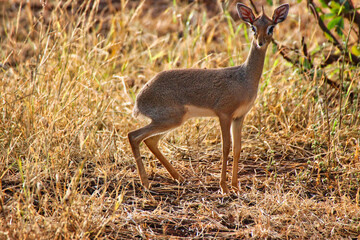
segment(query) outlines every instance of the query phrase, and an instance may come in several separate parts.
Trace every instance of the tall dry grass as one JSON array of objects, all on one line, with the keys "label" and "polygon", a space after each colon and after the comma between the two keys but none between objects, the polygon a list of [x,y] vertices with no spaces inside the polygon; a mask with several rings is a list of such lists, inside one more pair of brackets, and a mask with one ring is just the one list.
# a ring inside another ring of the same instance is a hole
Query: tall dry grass
[{"label": "tall dry grass", "polygon": [[[221,13],[205,7],[203,3],[128,1],[97,1],[92,2],[49,1],[44,5],[37,1],[4,2],[1,6],[0,133],[0,197],[1,211],[0,239],[120,239],[143,238],[316,238],[325,239],[356,238],[360,236],[360,159],[359,67],[345,66],[344,92],[332,88],[323,81],[320,69],[312,80],[281,58],[274,47],[269,47],[257,101],[245,121],[239,178],[241,190],[228,196],[221,196],[219,189],[221,142],[218,123],[215,119],[193,119],[167,136],[162,143],[161,149],[188,180],[179,186],[145,147],[141,150],[153,186],[151,192],[145,192],[139,183],[135,166],[127,140],[127,132],[141,126],[145,123],[130,116],[136,92],[159,71],[175,68],[211,68],[238,65],[246,58],[251,38],[246,25],[234,19],[234,6],[226,2],[217,4],[225,9]],[[318,28],[303,3],[292,2],[289,18],[275,29],[275,40],[288,45],[299,44],[303,35],[313,42],[310,50],[327,43]],[[325,69],[331,77],[338,79],[340,62]],[[270,14],[272,8],[264,3],[266,11]]]}]

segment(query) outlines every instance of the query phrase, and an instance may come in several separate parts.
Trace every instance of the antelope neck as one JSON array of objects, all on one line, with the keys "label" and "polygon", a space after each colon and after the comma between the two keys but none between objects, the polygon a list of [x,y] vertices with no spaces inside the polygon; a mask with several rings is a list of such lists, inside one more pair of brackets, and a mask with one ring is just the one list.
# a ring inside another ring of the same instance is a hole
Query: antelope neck
[{"label": "antelope neck", "polygon": [[251,49],[247,58],[243,65],[245,68],[245,72],[248,73],[248,78],[249,78],[253,81],[254,81],[258,84],[259,81],[262,74],[264,63],[265,56],[268,44],[260,48],[257,45],[255,38],[252,41],[251,45]]}]

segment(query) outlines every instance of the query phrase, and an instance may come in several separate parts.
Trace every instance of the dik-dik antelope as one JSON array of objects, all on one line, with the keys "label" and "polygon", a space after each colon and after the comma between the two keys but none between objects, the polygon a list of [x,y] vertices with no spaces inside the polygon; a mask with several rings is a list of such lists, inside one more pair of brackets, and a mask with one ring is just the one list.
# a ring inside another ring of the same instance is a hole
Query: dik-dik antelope
[{"label": "dik-dik antelope", "polygon": [[165,167],[174,179],[180,181],[185,180],[175,169],[159,150],[158,142],[166,132],[179,126],[188,119],[194,117],[218,117],[220,122],[222,137],[222,167],[220,185],[223,193],[229,192],[226,182],[226,170],[232,135],[233,149],[233,161],[232,186],[238,189],[238,164],[241,148],[241,132],[245,116],[252,107],[257,96],[259,81],[261,77],[267,48],[272,39],[273,30],[276,25],[286,19],[289,9],[289,4],[284,4],[275,9],[271,19],[264,12],[256,18],[251,8],[238,2],[236,6],[240,19],[249,24],[254,34],[250,51],[245,62],[240,66],[216,69],[183,69],[164,71],[158,74],[144,86],[137,96],[133,113],[135,117],[140,114],[150,119],[151,123],[146,126],[129,133],[128,136],[137,166],[138,173],[143,186],[149,189],[149,182],[140,153],[139,145],[143,141],[151,151]]}]

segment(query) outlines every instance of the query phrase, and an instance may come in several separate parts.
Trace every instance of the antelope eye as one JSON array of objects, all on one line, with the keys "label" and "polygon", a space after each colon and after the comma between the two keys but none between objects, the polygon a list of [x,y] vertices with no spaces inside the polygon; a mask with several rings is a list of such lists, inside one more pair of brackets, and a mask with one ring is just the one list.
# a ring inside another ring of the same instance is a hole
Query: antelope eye
[{"label": "antelope eye", "polygon": [[273,33],[274,26],[269,26],[267,30],[267,34],[270,35],[274,34]]},{"label": "antelope eye", "polygon": [[257,30],[255,26],[251,25],[251,29],[255,34]]}]

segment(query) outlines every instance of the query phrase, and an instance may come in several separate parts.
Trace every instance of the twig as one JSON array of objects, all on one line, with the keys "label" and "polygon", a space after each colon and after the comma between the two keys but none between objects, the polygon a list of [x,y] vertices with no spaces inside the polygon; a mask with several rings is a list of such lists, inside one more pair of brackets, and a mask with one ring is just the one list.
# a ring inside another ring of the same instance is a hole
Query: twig
[{"label": "twig", "polygon": [[251,5],[254,10],[254,11],[257,16],[259,13],[259,12],[256,7],[256,5],[252,2],[254,1],[250,0],[249,1]]},{"label": "twig", "polygon": [[313,68],[313,64],[311,59],[311,55],[308,54],[307,45],[305,42],[305,37],[303,35],[301,42],[302,44],[302,48],[304,55],[307,59],[309,63]]},{"label": "twig", "polygon": [[328,164],[330,163],[331,159],[331,154],[330,150],[331,146],[331,136],[330,121],[329,117],[328,102],[328,89],[326,83],[325,86],[325,102],[324,100],[325,108],[325,112],[327,128],[328,152],[327,157],[328,155]]},{"label": "twig", "polygon": [[325,25],[324,23],[318,14],[316,10],[316,6],[313,2],[312,0],[308,0],[308,6],[311,10],[311,11],[315,17],[316,21],[317,21],[319,26],[322,30],[322,31],[326,33],[332,38],[335,43],[335,44],[342,52],[343,48],[342,45],[340,43],[337,39]]},{"label": "twig", "polygon": [[[286,49],[291,49],[285,46],[281,46],[279,47],[278,43],[273,39],[272,38],[272,43],[276,46],[279,52],[285,60],[294,65],[295,66],[301,66],[301,64],[299,61],[299,60],[292,59],[289,57],[288,57]],[[340,87],[340,85],[334,81],[330,79],[323,73],[324,81],[334,88],[337,89],[341,88]],[[314,68],[313,64],[310,61],[311,67],[312,68]],[[293,50],[294,52],[299,51],[297,50]]]},{"label": "twig", "polygon": [[[329,35],[333,41],[335,46],[342,52],[344,51],[344,49],[342,45],[337,39],[326,26],[325,24],[320,17],[317,11],[316,10],[316,6],[313,2],[312,0],[307,0],[308,6],[311,10],[312,14],[314,15],[317,22],[322,31]],[[350,52],[351,58],[350,60],[348,57],[343,59],[344,60],[346,59],[354,65],[356,65],[360,63],[360,59],[355,55],[351,53]],[[355,11],[354,14],[356,13]]]},{"label": "twig", "polygon": [[[339,134],[341,133],[342,115],[342,88],[340,88],[339,103]],[[345,50],[343,53],[344,58],[347,54],[348,50],[348,43],[350,35],[353,25],[355,17],[355,12],[351,21],[350,26],[347,37],[345,43]],[[343,60],[340,73],[340,86],[344,85],[343,84],[344,74],[345,67],[345,63]]]}]

